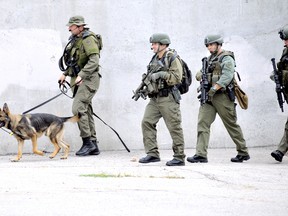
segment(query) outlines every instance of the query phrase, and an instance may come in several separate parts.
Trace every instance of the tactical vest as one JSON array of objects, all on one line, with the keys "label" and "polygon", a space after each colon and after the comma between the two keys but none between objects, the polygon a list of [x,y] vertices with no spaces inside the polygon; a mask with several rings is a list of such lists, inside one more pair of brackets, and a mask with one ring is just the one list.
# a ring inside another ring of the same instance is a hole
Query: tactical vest
[{"label": "tactical vest", "polygon": [[[97,35],[87,29],[83,32],[82,37],[73,37],[71,43],[66,47],[65,51],[66,55],[64,60],[66,61],[64,62],[71,62],[72,66],[75,62],[76,63],[80,70],[86,65],[88,61],[91,54],[98,54],[100,57],[100,51],[102,48],[102,40],[100,35]],[[72,76],[76,76],[73,74],[72,67],[68,67],[68,75]],[[96,69],[99,70],[99,68]]]},{"label": "tactical vest", "polygon": [[282,80],[284,87],[284,91],[286,95],[287,98],[288,96],[288,48],[286,47],[285,47],[282,53],[282,55],[279,62],[277,63],[277,67],[279,71],[282,71]]},{"label": "tactical vest", "polygon": [[220,78],[222,74],[222,70],[221,65],[222,62],[224,57],[227,56],[231,56],[235,61],[234,53],[230,51],[225,51],[224,49],[224,51],[220,53],[221,54],[215,56],[211,55],[208,58],[208,73],[207,73],[209,85],[212,86],[216,84],[216,83]]},{"label": "tactical vest", "polygon": [[148,68],[150,67],[154,67],[160,65],[162,66],[160,70],[158,71],[162,70],[160,71],[168,71],[169,69],[169,64],[170,60],[174,54],[174,50],[170,49],[167,51],[166,51],[161,59],[158,59],[157,54],[154,55],[151,60],[148,66]]},{"label": "tactical vest", "polygon": [[[151,60],[148,66],[148,71],[154,68],[158,68],[158,71],[166,71],[166,73],[169,69],[169,62],[172,57],[174,53],[174,50],[169,49],[163,56],[161,59],[158,59],[157,54],[154,55]],[[159,90],[164,89],[170,88],[165,80],[161,79],[160,78],[156,84],[155,89],[156,92],[159,92]]]},{"label": "tactical vest", "polygon": [[280,59],[280,62],[277,63],[278,70],[288,70],[288,48],[286,47],[285,47],[282,53],[282,55]]}]

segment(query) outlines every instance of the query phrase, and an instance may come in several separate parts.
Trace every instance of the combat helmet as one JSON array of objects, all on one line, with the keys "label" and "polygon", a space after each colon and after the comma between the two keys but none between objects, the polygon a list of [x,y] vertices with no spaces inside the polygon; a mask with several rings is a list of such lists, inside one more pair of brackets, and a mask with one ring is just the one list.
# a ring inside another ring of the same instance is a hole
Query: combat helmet
[{"label": "combat helmet", "polygon": [[170,39],[168,35],[164,33],[157,33],[153,34],[150,38],[150,43],[159,43],[163,45],[169,45],[171,43]]},{"label": "combat helmet", "polygon": [[220,45],[224,44],[223,43],[223,37],[221,35],[215,34],[213,35],[207,35],[204,40],[205,47],[206,46],[208,46],[208,44],[216,43]]},{"label": "combat helmet", "polygon": [[278,32],[281,39],[284,40],[288,40],[288,26],[281,28],[279,32]]},{"label": "combat helmet", "polygon": [[65,25],[67,26],[76,25],[78,26],[87,25],[84,20],[84,17],[82,16],[78,16],[80,15],[76,16],[70,17],[69,22]]}]

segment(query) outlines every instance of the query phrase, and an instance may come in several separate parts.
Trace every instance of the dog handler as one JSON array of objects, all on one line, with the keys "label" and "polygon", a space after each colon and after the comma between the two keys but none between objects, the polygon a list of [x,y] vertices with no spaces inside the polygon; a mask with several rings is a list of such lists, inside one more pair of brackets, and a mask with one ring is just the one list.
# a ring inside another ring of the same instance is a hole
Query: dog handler
[{"label": "dog handler", "polygon": [[[74,115],[80,114],[81,117],[78,125],[83,143],[82,147],[76,152],[76,156],[98,155],[100,152],[97,145],[96,131],[93,117],[92,100],[99,87],[100,81],[99,67],[100,49],[96,35],[87,28],[83,16],[74,16],[69,19],[68,25],[68,29],[71,33],[68,44],[66,46],[62,57],[59,62],[60,69],[65,72],[60,76],[59,80],[60,84],[64,82],[67,76],[71,76],[71,85],[76,84],[73,89],[74,101],[73,99],[72,111]],[[65,70],[61,69],[60,62],[63,60],[66,66]]]}]

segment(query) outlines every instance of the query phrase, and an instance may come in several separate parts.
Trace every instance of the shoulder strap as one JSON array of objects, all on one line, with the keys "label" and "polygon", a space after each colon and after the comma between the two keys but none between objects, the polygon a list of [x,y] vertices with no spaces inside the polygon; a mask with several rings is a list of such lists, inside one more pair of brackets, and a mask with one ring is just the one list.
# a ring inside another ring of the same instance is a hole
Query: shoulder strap
[{"label": "shoulder strap", "polygon": [[224,57],[229,56],[231,56],[234,60],[235,61],[234,53],[231,51],[225,51],[221,53],[220,52],[219,59],[220,64],[222,62]]},{"label": "shoulder strap", "polygon": [[[219,60],[220,64],[222,62],[224,57],[229,56],[231,56],[235,62],[235,57],[233,52],[231,51],[226,51],[222,52],[219,56]],[[241,81],[241,78],[239,73],[235,70],[235,72],[237,75],[239,81]],[[235,68],[236,66],[236,61],[235,63]]]},{"label": "shoulder strap", "polygon": [[172,63],[176,58],[178,55],[177,51],[174,51],[174,53],[169,62],[169,67],[170,67]]},{"label": "shoulder strap", "polygon": [[148,65],[150,65],[150,64],[154,59],[157,55],[158,54],[154,54],[151,59]]}]

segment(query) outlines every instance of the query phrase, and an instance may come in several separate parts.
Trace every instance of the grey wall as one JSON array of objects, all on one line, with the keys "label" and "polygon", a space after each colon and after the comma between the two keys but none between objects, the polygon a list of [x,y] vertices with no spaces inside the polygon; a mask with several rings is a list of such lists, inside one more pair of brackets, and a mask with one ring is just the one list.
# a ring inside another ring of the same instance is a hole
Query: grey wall
[{"label": "grey wall", "polygon": [[[278,106],[273,82],[268,79],[272,69],[270,62],[271,57],[279,59],[284,44],[277,35],[279,28],[287,24],[288,1],[284,0],[151,0],[73,0],[41,0],[14,0],[8,1],[0,0],[2,27],[0,33],[2,68],[1,72],[0,103],[8,102],[12,112],[20,113],[58,94],[57,80],[60,74],[57,63],[69,35],[66,24],[70,16],[80,14],[84,16],[91,30],[103,36],[104,48],[101,54],[102,78],[100,89],[93,101],[94,111],[109,124],[116,129],[131,149],[143,149],[141,129],[141,122],[145,106],[149,101],[140,100],[136,102],[131,99],[133,90],[138,86],[142,74],[152,55],[149,42],[150,34],[157,32],[167,32],[172,40],[171,48],[175,48],[188,64],[194,75],[200,69],[202,56],[209,55],[202,41],[206,34],[219,33],[224,36],[225,44],[222,48],[235,51],[237,67],[242,79],[241,86],[249,96],[249,109],[245,111],[238,108],[238,118],[249,147],[275,145],[280,141],[287,114],[281,112]],[[196,88],[200,84],[193,80],[191,91],[184,95],[181,106],[186,145],[187,148],[194,148],[196,142],[198,106]],[[96,119],[100,149],[114,150],[123,149],[114,133]],[[211,129],[210,147],[235,147],[218,117]],[[34,111],[51,113],[62,116],[71,116],[71,99],[62,96],[54,101]],[[72,150],[76,150],[81,145],[77,125],[67,124],[65,138],[72,146]],[[16,152],[16,141],[1,130],[0,154]],[[158,139],[160,148],[170,148],[171,140],[162,119],[158,127]],[[49,148],[48,138],[42,138],[39,143],[41,148]],[[26,144],[25,151],[31,152],[31,146]]]}]

